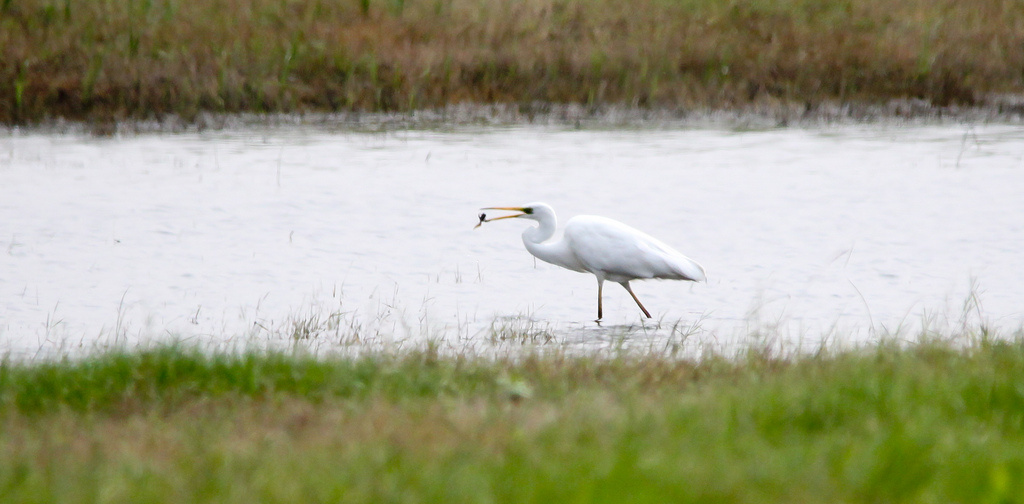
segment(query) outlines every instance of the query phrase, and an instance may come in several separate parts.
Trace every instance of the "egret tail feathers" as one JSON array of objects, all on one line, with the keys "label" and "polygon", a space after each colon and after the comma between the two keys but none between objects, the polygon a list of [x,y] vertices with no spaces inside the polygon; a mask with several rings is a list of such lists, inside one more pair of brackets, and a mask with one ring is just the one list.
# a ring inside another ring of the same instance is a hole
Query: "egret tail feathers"
[{"label": "egret tail feathers", "polygon": [[706,273],[704,268],[698,263],[684,256],[679,256],[673,267],[682,279],[697,282],[701,282],[706,281]]}]

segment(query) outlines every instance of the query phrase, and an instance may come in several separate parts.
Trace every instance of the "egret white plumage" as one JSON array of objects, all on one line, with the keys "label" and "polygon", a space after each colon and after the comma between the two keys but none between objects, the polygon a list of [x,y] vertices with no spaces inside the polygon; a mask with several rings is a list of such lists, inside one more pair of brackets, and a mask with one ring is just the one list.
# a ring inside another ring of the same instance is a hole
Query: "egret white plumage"
[{"label": "egret white plumage", "polygon": [[481,213],[479,224],[509,218],[523,218],[535,221],[540,225],[528,227],[521,235],[525,246],[532,255],[544,261],[570,270],[595,274],[598,282],[598,321],[603,317],[602,298],[603,282],[609,280],[618,283],[628,292],[647,318],[652,317],[630,287],[629,282],[636,279],[667,279],[693,281],[704,281],[706,277],[704,267],[655,238],[625,224],[605,217],[584,215],[568,219],[561,239],[549,241],[555,235],[557,220],[554,211],[549,205],[537,202],[521,207],[489,207],[482,210],[497,210],[514,211],[520,213],[488,219]]}]

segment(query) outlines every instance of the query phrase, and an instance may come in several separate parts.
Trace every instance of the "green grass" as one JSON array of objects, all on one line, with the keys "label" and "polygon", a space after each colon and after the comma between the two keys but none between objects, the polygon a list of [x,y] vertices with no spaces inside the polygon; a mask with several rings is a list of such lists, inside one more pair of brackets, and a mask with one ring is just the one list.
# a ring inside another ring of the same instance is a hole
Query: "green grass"
[{"label": "green grass", "polygon": [[213,353],[180,346],[103,353],[59,361],[5,361],[0,368],[0,494],[5,502],[867,502],[1024,502],[1024,339],[979,338],[966,343],[923,342],[789,356],[753,349],[735,359],[709,355],[693,360],[634,354],[520,354],[504,358],[440,355],[429,350],[355,357],[316,357],[276,352]]},{"label": "green grass", "polygon": [[810,110],[824,103],[884,103],[893,99],[918,99],[937,106],[985,104],[1002,94],[1020,95],[1024,81],[1024,4],[1016,0],[857,0],[516,0],[0,0],[0,123],[30,123],[59,117],[103,121],[131,118],[158,118],[173,114],[190,121],[202,112],[406,111],[465,103],[508,103],[539,111],[551,103],[681,109],[792,105]]}]

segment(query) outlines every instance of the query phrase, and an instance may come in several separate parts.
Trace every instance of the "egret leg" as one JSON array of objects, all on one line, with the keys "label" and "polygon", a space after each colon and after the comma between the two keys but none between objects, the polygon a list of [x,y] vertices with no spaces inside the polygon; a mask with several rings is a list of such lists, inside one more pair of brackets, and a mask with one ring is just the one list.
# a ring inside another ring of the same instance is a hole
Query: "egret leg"
[{"label": "egret leg", "polygon": [[603,282],[604,280],[598,277],[598,310],[597,321],[601,320],[603,316],[602,299]]},{"label": "egret leg", "polygon": [[632,290],[628,282],[624,282],[620,284],[626,289],[643,312],[647,318],[652,318],[650,314],[642,304]]}]

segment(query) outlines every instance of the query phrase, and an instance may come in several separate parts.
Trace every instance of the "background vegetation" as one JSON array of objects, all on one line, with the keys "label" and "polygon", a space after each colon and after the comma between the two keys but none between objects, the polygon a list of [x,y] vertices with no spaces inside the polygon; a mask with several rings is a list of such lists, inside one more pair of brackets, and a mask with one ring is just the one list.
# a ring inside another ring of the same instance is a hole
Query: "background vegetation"
[{"label": "background vegetation", "polygon": [[200,112],[403,111],[469,102],[478,103],[619,105],[647,107],[732,107],[755,103],[795,103],[812,108],[822,101],[884,101],[893,98],[918,98],[935,105],[974,104],[998,93],[1020,94],[1024,83],[1024,2],[1007,0],[512,0],[0,0],[0,122],[29,122],[58,117],[103,120],[178,115],[188,120]]},{"label": "background vegetation", "polygon": [[504,358],[439,355],[429,350],[393,355],[322,358],[275,352],[220,354],[179,347],[104,353],[72,361],[0,362],[0,493],[5,503],[168,502],[738,502],[833,503],[837,502],[1008,503],[1024,501],[1024,339],[1009,341],[981,338],[967,342],[881,343],[872,348],[783,357],[755,347],[732,359],[708,354],[698,360],[610,353],[571,356],[555,351]]}]

